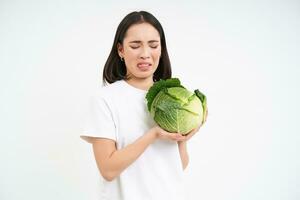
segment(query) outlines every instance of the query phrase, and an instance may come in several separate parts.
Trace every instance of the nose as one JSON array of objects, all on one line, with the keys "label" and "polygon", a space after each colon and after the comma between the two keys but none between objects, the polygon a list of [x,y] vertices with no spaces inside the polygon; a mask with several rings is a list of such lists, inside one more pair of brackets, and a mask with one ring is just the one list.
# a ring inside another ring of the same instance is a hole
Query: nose
[{"label": "nose", "polygon": [[150,52],[148,48],[142,48],[140,55],[141,60],[142,59],[145,59],[150,58]]}]

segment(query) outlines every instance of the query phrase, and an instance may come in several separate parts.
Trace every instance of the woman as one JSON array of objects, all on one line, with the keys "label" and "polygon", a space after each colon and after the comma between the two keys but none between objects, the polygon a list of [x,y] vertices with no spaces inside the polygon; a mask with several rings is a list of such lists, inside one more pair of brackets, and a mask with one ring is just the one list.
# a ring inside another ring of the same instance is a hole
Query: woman
[{"label": "woman", "polygon": [[102,87],[97,95],[92,98],[90,112],[82,138],[92,144],[95,158],[98,168],[104,180],[101,196],[103,200],[150,200],[183,199],[184,195],[182,189],[182,173],[188,163],[188,154],[186,148],[186,141],[196,133],[199,128],[192,131],[186,137],[176,133],[169,133],[157,126],[150,116],[147,110],[145,96],[148,90],[156,80],[171,78],[171,67],[167,50],[164,32],[160,22],[151,14],[144,11],[129,13],[121,22],[118,27],[111,52],[105,65],[103,73],[103,81],[110,84]]}]

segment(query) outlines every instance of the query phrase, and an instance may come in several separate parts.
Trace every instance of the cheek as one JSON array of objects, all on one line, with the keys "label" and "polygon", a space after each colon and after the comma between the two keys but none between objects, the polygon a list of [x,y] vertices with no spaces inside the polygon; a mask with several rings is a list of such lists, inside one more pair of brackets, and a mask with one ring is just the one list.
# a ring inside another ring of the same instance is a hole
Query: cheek
[{"label": "cheek", "polygon": [[161,55],[161,50],[156,50],[158,51],[154,51],[153,54],[152,54],[155,59],[159,59]]},{"label": "cheek", "polygon": [[138,52],[138,51],[130,49],[126,49],[126,50],[125,54],[128,59],[132,59],[137,57],[139,53]]}]

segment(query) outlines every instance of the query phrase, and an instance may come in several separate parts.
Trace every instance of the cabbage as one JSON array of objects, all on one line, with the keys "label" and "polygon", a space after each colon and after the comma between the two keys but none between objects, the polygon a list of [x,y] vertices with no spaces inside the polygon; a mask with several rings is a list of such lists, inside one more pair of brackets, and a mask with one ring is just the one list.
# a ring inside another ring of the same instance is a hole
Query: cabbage
[{"label": "cabbage", "polygon": [[194,93],[191,92],[181,85],[179,78],[169,78],[171,79],[157,81],[153,85],[149,90],[146,95],[148,111],[149,111],[154,120],[160,127],[169,132],[178,133],[185,135],[195,128],[204,123],[206,118],[207,109],[206,104],[206,97],[199,90],[195,90]]}]

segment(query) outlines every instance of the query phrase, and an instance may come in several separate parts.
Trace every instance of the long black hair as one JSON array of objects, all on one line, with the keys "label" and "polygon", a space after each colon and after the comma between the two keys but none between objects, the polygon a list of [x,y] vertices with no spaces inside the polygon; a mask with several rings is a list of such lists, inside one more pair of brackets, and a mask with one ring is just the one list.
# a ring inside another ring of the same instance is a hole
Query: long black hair
[{"label": "long black hair", "polygon": [[172,74],[170,61],[166,45],[166,41],[163,29],[160,23],[151,13],[144,11],[134,11],[125,16],[123,20],[120,23],[117,29],[114,40],[112,48],[103,70],[103,84],[116,82],[118,80],[127,79],[126,75],[127,71],[126,69],[125,62],[121,61],[121,60],[118,54],[118,47],[117,49],[118,44],[122,44],[126,33],[130,26],[135,25],[133,24],[147,23],[151,24],[159,33],[161,42],[161,55],[160,59],[159,64],[153,76],[153,81],[157,81],[161,79],[166,79],[171,78]]}]

